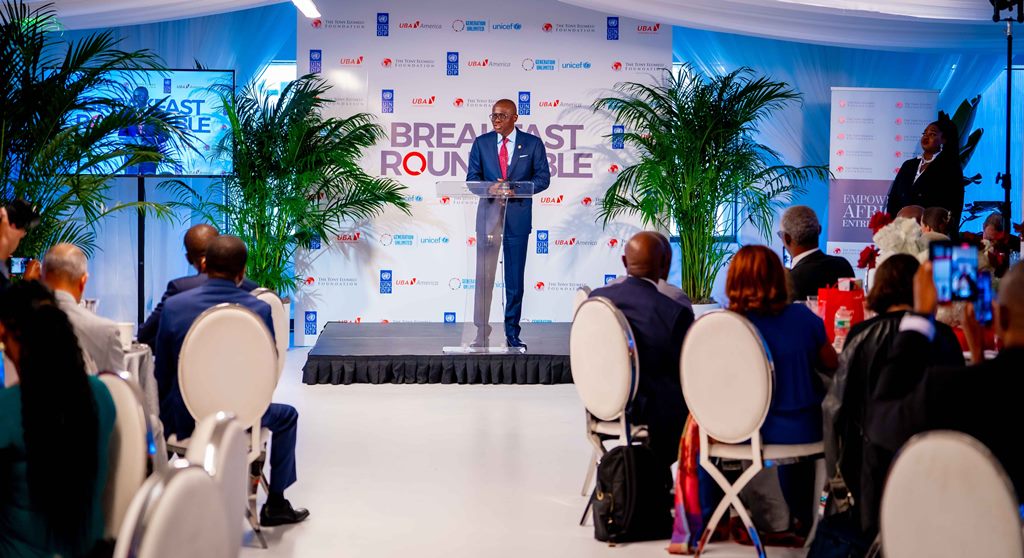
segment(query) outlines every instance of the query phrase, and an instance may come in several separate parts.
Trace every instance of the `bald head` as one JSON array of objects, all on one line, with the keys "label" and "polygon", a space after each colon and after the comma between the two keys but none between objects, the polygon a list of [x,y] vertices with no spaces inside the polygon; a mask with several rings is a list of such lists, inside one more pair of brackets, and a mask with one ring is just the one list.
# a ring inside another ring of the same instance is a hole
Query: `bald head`
[{"label": "bald head", "polygon": [[203,258],[206,254],[207,248],[210,242],[219,235],[217,229],[208,224],[200,224],[192,227],[185,233],[184,243],[188,262],[201,273],[204,271],[203,266]]},{"label": "bald head", "polygon": [[42,269],[42,277],[45,284],[55,291],[60,290],[70,293],[76,300],[80,301],[88,278],[87,259],[82,250],[73,244],[63,243],[54,246],[44,255]]},{"label": "bald head", "polygon": [[668,279],[668,275],[671,267],[672,255],[672,250],[671,243],[668,237],[659,232],[655,232],[662,246],[663,253],[662,274],[661,279],[666,280]]},{"label": "bald head", "polygon": [[913,219],[920,224],[923,218],[925,210],[922,206],[916,205],[908,205],[901,209],[896,216],[898,218],[906,218]]},{"label": "bald head", "polygon": [[244,243],[240,238],[229,235],[220,235],[210,241],[207,247],[205,259],[206,263],[206,272],[210,278],[228,279],[237,283],[243,278],[247,259],[247,249]]},{"label": "bald head", "polygon": [[665,250],[661,235],[655,232],[645,231],[633,236],[626,245],[625,252],[623,259],[628,275],[642,278],[646,278],[656,282],[663,278],[665,263]]},{"label": "bald head", "polygon": [[997,331],[1006,347],[1024,347],[1024,263],[1017,263],[1004,275],[1000,281],[996,312],[997,312]]}]

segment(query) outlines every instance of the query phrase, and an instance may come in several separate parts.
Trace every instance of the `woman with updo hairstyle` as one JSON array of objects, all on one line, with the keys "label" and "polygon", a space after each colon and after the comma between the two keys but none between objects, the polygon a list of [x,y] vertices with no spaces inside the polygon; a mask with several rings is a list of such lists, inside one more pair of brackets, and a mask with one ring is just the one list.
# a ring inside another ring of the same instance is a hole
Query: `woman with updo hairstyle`
[{"label": "woman with updo hairstyle", "polygon": [[101,505],[107,476],[109,443],[115,417],[114,403],[106,387],[96,378],[87,375],[81,350],[68,318],[57,306],[52,294],[37,281],[21,281],[0,293],[0,340],[5,354],[17,369],[19,384],[0,390],[0,556],[73,558],[92,556],[103,536],[104,520]]},{"label": "woman with updo hairstyle", "polygon": [[964,183],[959,154],[959,134],[953,122],[944,115],[940,115],[940,120],[928,124],[919,140],[923,155],[904,161],[890,188],[887,205],[887,214],[895,217],[901,208],[911,205],[946,208],[950,213],[948,236],[955,237],[958,232],[964,199]]}]

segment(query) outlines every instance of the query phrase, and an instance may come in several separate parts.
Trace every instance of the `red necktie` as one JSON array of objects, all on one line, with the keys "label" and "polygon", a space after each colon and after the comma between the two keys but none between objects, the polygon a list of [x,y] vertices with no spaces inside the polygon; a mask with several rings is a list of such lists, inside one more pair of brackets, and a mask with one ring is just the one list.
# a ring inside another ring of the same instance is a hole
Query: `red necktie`
[{"label": "red necktie", "polygon": [[510,141],[505,137],[500,148],[499,153],[499,165],[501,172],[501,176],[502,180],[507,180],[507,171],[508,167],[509,155],[506,144]]}]

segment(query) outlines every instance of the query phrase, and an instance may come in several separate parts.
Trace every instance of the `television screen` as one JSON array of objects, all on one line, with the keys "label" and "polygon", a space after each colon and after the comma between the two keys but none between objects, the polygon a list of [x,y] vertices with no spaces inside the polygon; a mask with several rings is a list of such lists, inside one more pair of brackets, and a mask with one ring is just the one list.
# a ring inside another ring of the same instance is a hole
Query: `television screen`
[{"label": "television screen", "polygon": [[[128,166],[119,173],[129,175],[202,176],[217,176],[232,173],[233,162],[229,153],[219,153],[215,147],[230,130],[230,125],[221,103],[218,88],[234,86],[234,71],[214,70],[121,71],[121,76],[114,74],[117,85],[105,90],[94,91],[92,95],[109,98],[129,97],[129,101],[137,105],[161,103],[165,110],[180,114],[193,138],[193,149],[179,148],[151,127],[143,125],[123,129],[118,132],[119,139],[127,142],[158,146],[168,152],[174,162],[160,163],[146,163]],[[93,115],[80,113],[73,115],[79,123],[91,119]]]}]

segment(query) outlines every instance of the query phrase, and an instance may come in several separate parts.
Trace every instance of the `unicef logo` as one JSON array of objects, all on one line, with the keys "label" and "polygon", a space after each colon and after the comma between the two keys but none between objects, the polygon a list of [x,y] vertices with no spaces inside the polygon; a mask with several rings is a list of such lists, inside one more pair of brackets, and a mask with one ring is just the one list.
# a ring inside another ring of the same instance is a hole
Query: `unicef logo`
[{"label": "unicef logo", "polygon": [[590,69],[592,64],[589,62],[584,62],[583,64],[583,68],[586,69]]},{"label": "unicef logo", "polygon": [[537,240],[542,241],[547,241],[549,238],[549,233],[546,231],[538,231],[537,236]]},{"label": "unicef logo", "polygon": [[451,52],[453,53],[449,53],[447,58],[448,62],[458,62],[458,58],[459,58],[457,53]]},{"label": "unicef logo", "polygon": [[619,22],[617,18],[609,18],[608,23],[608,27],[613,27],[611,28],[618,27]]},{"label": "unicef logo", "polygon": [[388,23],[389,16],[385,13],[378,14],[377,21],[379,23],[385,24],[383,23]]},{"label": "unicef logo", "polygon": [[526,102],[530,101],[530,97],[529,93],[520,93],[519,98],[520,102]]},{"label": "unicef logo", "polygon": [[380,275],[380,279],[383,281],[388,281],[392,280],[392,273],[389,271],[382,271]]},{"label": "unicef logo", "polygon": [[385,100],[393,100],[394,95],[393,91],[389,90],[385,90],[382,94],[382,98]]},{"label": "unicef logo", "polygon": [[519,30],[521,30],[522,26],[523,25],[519,23],[515,23],[513,26],[514,29],[518,31]]},{"label": "unicef logo", "polygon": [[447,237],[442,237],[441,239],[441,243],[444,244],[448,244],[449,242],[449,238]]}]

